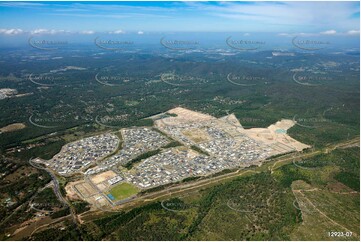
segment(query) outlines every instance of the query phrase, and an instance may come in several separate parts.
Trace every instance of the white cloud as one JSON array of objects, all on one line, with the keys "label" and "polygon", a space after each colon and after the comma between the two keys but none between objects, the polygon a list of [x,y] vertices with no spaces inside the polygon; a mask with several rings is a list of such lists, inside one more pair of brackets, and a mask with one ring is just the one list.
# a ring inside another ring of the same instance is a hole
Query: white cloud
[{"label": "white cloud", "polygon": [[[151,30],[193,30],[200,29],[216,31],[220,30],[225,31],[229,30],[243,32],[273,32],[277,33],[310,32],[319,33],[326,30],[337,30],[336,35],[354,35],[360,32],[351,32],[360,28],[358,13],[360,4],[356,2],[289,2],[256,2],[249,4],[245,4],[234,2],[220,2],[216,5],[203,2],[176,2],[166,6],[155,7],[150,5],[144,6],[138,6],[118,4],[94,4],[72,3],[68,5],[52,3],[10,2],[0,2],[0,6],[11,8],[24,8],[44,10],[44,15],[51,15],[55,18],[68,16],[77,17],[82,25],[81,29],[92,29],[96,18],[102,19],[98,31],[106,31],[107,24],[103,24],[103,20],[114,19],[119,20],[115,26],[122,26],[126,24],[131,32],[139,28],[136,23],[130,22],[134,19],[140,19],[140,21],[148,21],[148,25],[143,26],[139,34]],[[190,17],[185,25],[184,17],[182,13],[189,14]],[[114,30],[111,34],[123,34],[123,30]],[[159,17],[168,18],[171,21],[159,21]],[[36,28],[43,25],[30,25],[30,28]],[[46,33],[40,29],[33,33]],[[32,20],[31,24],[37,24],[36,20]],[[80,33],[81,31],[72,30],[73,33]],[[25,28],[21,24],[19,28]],[[191,23],[197,22],[196,26]]]},{"label": "white cloud", "polygon": [[34,30],[33,30],[29,33],[34,34],[56,34],[65,33],[69,33],[68,31],[60,30],[56,30],[40,29],[36,29]]},{"label": "white cloud", "polygon": [[250,33],[245,33],[244,36],[250,36]]},{"label": "white cloud", "polygon": [[359,35],[360,34],[360,30],[350,30],[346,33],[349,35]]},{"label": "white cloud", "polygon": [[320,33],[320,34],[325,35],[333,35],[337,34],[337,31],[335,30],[329,30],[321,32]]},{"label": "white cloud", "polygon": [[139,36],[140,35],[144,34],[144,32],[142,31],[138,31]]},{"label": "white cloud", "polygon": [[288,37],[293,36],[293,34],[285,33],[280,33],[277,35],[281,36],[285,36]]},{"label": "white cloud", "polygon": [[46,29],[34,29],[36,30],[32,30],[31,33],[32,34],[40,34],[48,32],[48,30]]},{"label": "white cloud", "polygon": [[0,6],[5,7],[18,7],[16,8],[21,7],[41,7],[46,5],[42,3],[25,2],[2,2],[4,3],[0,3]]},{"label": "white cloud", "polygon": [[318,36],[321,34],[317,33],[307,33],[301,32],[299,33],[279,33],[278,36],[290,37],[305,36]]},{"label": "white cloud", "polygon": [[288,2],[255,2],[251,4],[240,4],[236,2],[225,2],[220,5],[211,5],[199,2],[185,2],[189,6],[206,12],[212,16],[217,16],[223,18],[248,21],[247,24],[243,24],[242,29],[249,29],[262,31],[266,30],[269,31],[273,30],[284,31],[288,31],[294,29],[301,31],[320,31],[323,29],[334,29],[338,30],[355,29],[359,24],[359,18],[350,18],[350,14],[357,12],[357,3],[353,2],[302,2],[290,1]]},{"label": "white cloud", "polygon": [[24,32],[22,29],[0,29],[0,34],[10,35],[14,35],[21,34]]},{"label": "white cloud", "polygon": [[85,31],[81,31],[78,33],[83,34],[90,35],[95,33],[95,31],[89,30],[83,30]]},{"label": "white cloud", "polygon": [[122,34],[126,33],[122,30],[117,30],[109,32],[111,34]]}]

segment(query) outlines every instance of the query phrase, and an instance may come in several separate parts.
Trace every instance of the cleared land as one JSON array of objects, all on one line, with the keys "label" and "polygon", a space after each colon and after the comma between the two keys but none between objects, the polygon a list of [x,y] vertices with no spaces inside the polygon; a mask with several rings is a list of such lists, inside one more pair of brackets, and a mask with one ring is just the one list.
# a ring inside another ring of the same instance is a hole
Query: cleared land
[{"label": "cleared land", "polygon": [[15,131],[20,130],[25,128],[27,126],[23,123],[14,123],[9,125],[8,125],[1,128],[0,129],[0,133],[12,132]]},{"label": "cleared land", "polygon": [[196,128],[182,131],[183,134],[188,138],[196,143],[207,142],[211,140],[211,139],[208,134],[208,133],[201,129],[194,129]]},{"label": "cleared land", "polygon": [[110,179],[118,175],[114,172],[110,170],[99,174],[92,177],[91,180],[94,184],[98,184],[105,181]]},{"label": "cleared land", "polygon": [[82,196],[80,197],[86,198],[90,197],[98,193],[97,192],[90,184],[89,184],[85,182],[81,182],[83,183],[79,183],[75,185],[74,186],[75,190]]},{"label": "cleared land", "polygon": [[297,123],[292,120],[283,119],[275,123],[266,128],[257,128],[245,129],[244,132],[246,135],[258,141],[260,141],[271,146],[271,147],[280,152],[288,152],[293,150],[302,151],[302,150],[310,147],[310,146],[302,143],[294,139],[287,134],[287,130],[294,126]]},{"label": "cleared land", "polygon": [[155,120],[155,124],[160,126],[167,125],[177,125],[185,123],[194,122],[199,122],[217,119],[207,114],[205,114],[187,109],[179,107],[167,111],[168,112],[166,113],[178,115],[175,117],[167,117],[160,120]]}]

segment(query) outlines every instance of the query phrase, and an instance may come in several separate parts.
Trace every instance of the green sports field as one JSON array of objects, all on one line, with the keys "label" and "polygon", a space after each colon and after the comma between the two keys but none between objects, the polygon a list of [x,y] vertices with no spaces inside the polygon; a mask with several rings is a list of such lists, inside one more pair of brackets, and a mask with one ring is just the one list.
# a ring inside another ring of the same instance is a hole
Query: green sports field
[{"label": "green sports field", "polygon": [[135,186],[131,184],[127,183],[120,183],[112,188],[109,192],[115,199],[116,200],[121,200],[129,197],[139,192],[139,189]]}]

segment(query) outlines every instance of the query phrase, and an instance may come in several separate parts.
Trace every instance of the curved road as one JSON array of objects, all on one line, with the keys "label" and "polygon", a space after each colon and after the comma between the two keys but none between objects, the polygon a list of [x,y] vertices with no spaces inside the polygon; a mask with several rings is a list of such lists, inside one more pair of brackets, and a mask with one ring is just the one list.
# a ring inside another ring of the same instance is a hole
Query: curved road
[{"label": "curved road", "polygon": [[53,183],[53,189],[55,194],[60,202],[67,207],[71,208],[70,209],[70,212],[74,223],[78,225],[78,221],[75,213],[69,203],[63,196],[61,193],[60,188],[59,182],[54,174],[50,169],[46,168],[45,168],[34,162],[32,158],[29,159],[29,164],[35,168],[38,169],[44,170],[51,176]]}]

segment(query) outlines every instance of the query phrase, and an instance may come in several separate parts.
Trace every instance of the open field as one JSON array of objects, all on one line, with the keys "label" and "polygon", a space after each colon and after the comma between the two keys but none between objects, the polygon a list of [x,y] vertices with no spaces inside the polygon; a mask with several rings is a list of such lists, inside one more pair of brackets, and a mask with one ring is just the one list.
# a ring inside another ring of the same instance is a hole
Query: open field
[{"label": "open field", "polygon": [[133,185],[128,183],[122,183],[120,184],[119,184],[110,189],[109,193],[116,199],[114,200],[121,200],[129,197],[138,193],[139,191],[139,189]]}]

